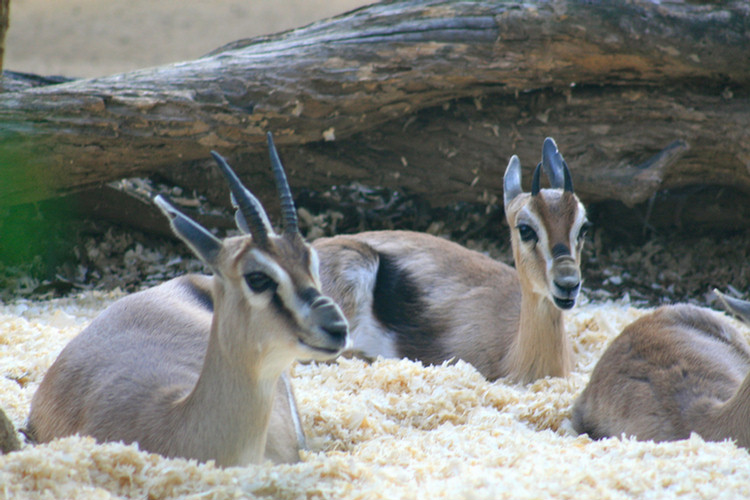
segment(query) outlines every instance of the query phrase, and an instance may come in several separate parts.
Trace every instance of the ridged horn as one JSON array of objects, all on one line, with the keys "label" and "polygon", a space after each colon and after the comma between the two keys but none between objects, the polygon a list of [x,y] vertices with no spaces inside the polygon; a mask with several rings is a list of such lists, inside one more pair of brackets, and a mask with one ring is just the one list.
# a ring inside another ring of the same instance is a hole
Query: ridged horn
[{"label": "ridged horn", "polygon": [[285,173],[275,146],[271,132],[267,132],[267,139],[272,168],[278,193],[280,198],[283,226],[283,231],[287,233],[299,233],[298,219],[296,210],[290,188]]},{"label": "ridged horn", "polygon": [[238,211],[237,218],[238,226],[243,230],[247,229],[250,233],[257,244],[262,247],[266,247],[269,240],[269,234],[272,230],[268,217],[261,203],[249,190],[244,187],[235,173],[231,168],[223,157],[215,151],[211,151],[211,155],[215,160],[222,171],[228,182],[231,190],[233,203]]}]

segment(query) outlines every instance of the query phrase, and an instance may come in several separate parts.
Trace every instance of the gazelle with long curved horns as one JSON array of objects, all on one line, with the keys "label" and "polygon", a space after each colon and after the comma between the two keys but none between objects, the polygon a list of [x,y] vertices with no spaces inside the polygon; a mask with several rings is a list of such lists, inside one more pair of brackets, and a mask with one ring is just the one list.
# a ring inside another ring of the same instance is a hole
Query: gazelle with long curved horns
[{"label": "gazelle with long curved horns", "polygon": [[[709,442],[733,438],[738,446],[750,449],[750,346],[741,332],[725,319],[712,311],[689,305],[663,306],[628,325],[606,350],[593,371],[589,383],[573,407],[573,427],[579,433],[585,433],[594,438],[631,436],[641,440],[670,441],[688,438],[693,431]],[[717,292],[726,309],[750,324],[750,303],[727,297]]]},{"label": "gazelle with long curved horns", "polygon": [[[511,158],[504,177],[504,201],[506,217],[511,229],[511,239],[516,269],[439,237],[408,231],[377,231],[319,239],[312,243],[321,258],[321,277],[324,291],[338,302],[349,320],[354,352],[367,357],[406,357],[434,365],[455,358],[470,362],[490,381],[505,376],[524,382],[547,376],[566,376],[571,368],[570,350],[564,329],[562,311],[573,307],[580,289],[580,256],[587,223],[585,209],[574,193],[570,172],[554,141],[550,137],[544,141],[541,162],[534,171],[531,194],[523,192],[521,185],[521,163],[516,155]],[[540,188],[540,170],[545,172],[551,183],[551,188]]]},{"label": "gazelle with long curved horns", "polygon": [[141,448],[167,456],[211,460],[224,467],[262,461],[264,456],[278,462],[297,461],[304,438],[292,391],[285,371],[295,359],[329,360],[346,347],[348,324],[335,302],[321,294],[315,251],[306,244],[297,228],[296,214],[280,162],[273,162],[284,218],[284,231],[276,235],[260,202],[241,183],[220,155],[212,153],[231,184],[232,196],[239,208],[237,219],[249,234],[220,240],[158,196],[154,201],[170,219],[172,229],[213,272],[213,276],[187,275],[116,301],[65,347],[45,376],[32,401],[28,433],[39,442],[77,433],[95,437],[99,441],[137,442]]}]

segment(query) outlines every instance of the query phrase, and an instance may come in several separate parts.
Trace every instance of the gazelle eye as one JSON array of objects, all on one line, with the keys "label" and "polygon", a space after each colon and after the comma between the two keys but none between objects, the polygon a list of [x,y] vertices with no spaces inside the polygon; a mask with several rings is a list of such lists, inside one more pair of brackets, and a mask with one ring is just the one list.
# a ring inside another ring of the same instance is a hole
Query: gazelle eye
[{"label": "gazelle eye", "polygon": [[525,224],[519,224],[517,227],[522,241],[527,242],[532,242],[530,241],[537,242],[538,240],[538,236],[536,232],[529,225]]},{"label": "gazelle eye", "polygon": [[577,237],[578,241],[581,241],[586,235],[591,226],[591,222],[585,221],[582,225],[579,231],[579,233]]},{"label": "gazelle eye", "polygon": [[252,272],[245,275],[245,279],[251,290],[257,293],[261,293],[267,290],[275,291],[277,287],[277,283],[265,273],[261,272]]}]

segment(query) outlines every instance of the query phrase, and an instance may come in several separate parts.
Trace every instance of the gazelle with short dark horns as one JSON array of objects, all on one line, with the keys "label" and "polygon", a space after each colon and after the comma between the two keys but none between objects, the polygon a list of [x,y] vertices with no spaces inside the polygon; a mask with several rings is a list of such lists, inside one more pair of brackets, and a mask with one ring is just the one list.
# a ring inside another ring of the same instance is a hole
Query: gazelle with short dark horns
[{"label": "gazelle with short dark horns", "polygon": [[172,229],[213,272],[213,276],[187,275],[116,301],[65,347],[45,376],[33,399],[29,421],[29,434],[41,442],[76,433],[93,436],[100,441],[137,442],[141,448],[170,457],[186,457],[226,466],[260,462],[264,456],[278,462],[296,461],[304,438],[286,370],[295,359],[327,360],[335,356],[346,346],[348,329],[346,319],[333,301],[320,293],[317,257],[300,235],[289,188],[269,134],[275,176],[282,202],[283,232],[276,235],[260,202],[243,186],[221,156],[212,153],[229,181],[239,224],[249,234],[220,240],[159,196],[154,201],[170,219]]},{"label": "gazelle with short dark horns", "polygon": [[[595,438],[631,436],[639,440],[670,441],[688,438],[693,431],[707,441],[734,440],[738,446],[750,449],[750,347],[743,333],[715,312],[690,305],[674,305],[662,307],[638,319],[626,327],[607,349],[595,367],[587,386],[574,405],[572,422],[575,430]],[[717,292],[725,308],[750,324],[750,303],[725,296]]]},{"label": "gazelle with short dark horns", "polygon": [[[588,225],[584,208],[574,193],[570,172],[554,141],[547,137],[542,148],[542,161],[534,172],[531,193],[523,192],[521,185],[521,163],[516,155],[511,158],[504,177],[504,204],[517,269],[439,237],[408,231],[375,231],[316,240],[313,244],[320,256],[323,290],[338,302],[350,322],[354,351],[367,357],[407,357],[435,365],[455,358],[472,363],[490,381],[505,376],[525,382],[548,376],[566,376],[571,368],[570,350],[563,323],[563,310],[574,307],[581,286],[580,259],[584,233]],[[552,187],[541,188],[541,171],[546,173]]]}]

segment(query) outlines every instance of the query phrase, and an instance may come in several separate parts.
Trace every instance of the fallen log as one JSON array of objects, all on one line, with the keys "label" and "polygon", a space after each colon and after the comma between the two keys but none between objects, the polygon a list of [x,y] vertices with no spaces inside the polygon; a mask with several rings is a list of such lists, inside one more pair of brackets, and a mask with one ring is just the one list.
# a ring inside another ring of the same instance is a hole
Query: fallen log
[{"label": "fallen log", "polygon": [[567,0],[552,3],[411,1],[378,4],[281,34],[235,42],[200,59],[125,74],[0,93],[0,206],[29,202],[131,176],[159,176],[224,203],[227,195],[206,153],[212,148],[221,151],[255,190],[271,192],[262,133],[272,129],[290,171],[291,186],[322,190],[352,182],[403,189],[437,205],[461,201],[493,203],[501,193],[501,175],[510,154],[519,153],[529,176],[544,136],[555,137],[572,170],[576,188],[586,202],[611,199],[631,205],[650,199],[655,193],[697,184],[731,186],[750,196],[750,54],[747,50],[750,9],[744,2],[697,3],[635,1],[631,2]]}]

